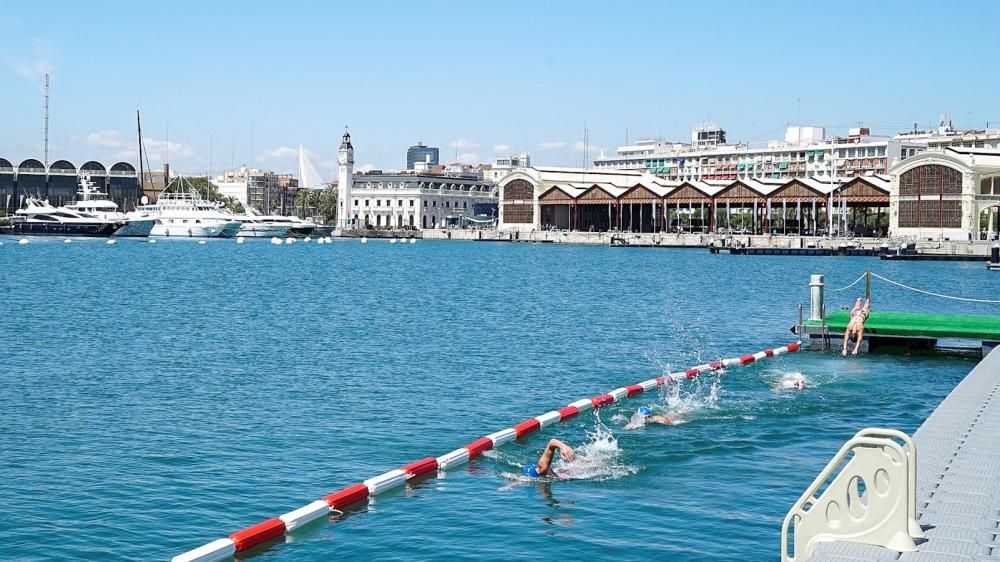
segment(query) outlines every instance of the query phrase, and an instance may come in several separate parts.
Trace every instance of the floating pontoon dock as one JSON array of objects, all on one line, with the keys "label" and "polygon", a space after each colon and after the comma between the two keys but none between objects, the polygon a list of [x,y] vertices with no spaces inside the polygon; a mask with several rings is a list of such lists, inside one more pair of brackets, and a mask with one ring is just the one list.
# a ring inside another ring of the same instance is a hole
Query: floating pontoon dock
[{"label": "floating pontoon dock", "polygon": [[[948,339],[977,340],[981,342],[994,344],[1000,341],[1000,316],[987,316],[877,311],[872,311],[864,327],[866,338],[902,338],[931,340]],[[825,334],[839,336],[843,334],[850,320],[849,311],[843,310],[831,313],[823,320],[805,320],[800,333],[812,336]]]},{"label": "floating pontoon dock", "polygon": [[[961,340],[980,343],[984,355],[1000,343],[1000,315],[996,316],[884,311],[874,309],[864,324],[864,340],[863,352],[883,344],[897,345],[902,344],[928,348],[935,346],[940,339]],[[850,320],[850,310],[840,310],[827,315],[824,303],[824,283],[822,275],[812,275],[810,282],[810,299],[808,319],[803,319],[801,307],[798,322],[792,331],[797,334],[807,336],[810,349],[823,350],[839,347]],[[871,276],[904,288],[935,296],[982,303],[1000,304],[1000,300],[989,300],[947,296],[911,287],[866,271],[857,281],[836,291],[848,289],[862,280],[866,281],[865,295],[871,296]]]},{"label": "floating pontoon dock", "polygon": [[917,520],[926,539],[916,541],[916,551],[900,553],[883,547],[851,542],[826,542],[817,546],[810,560],[836,562],[899,560],[905,562],[949,562],[1000,559],[1000,417],[1000,348],[992,352],[966,376],[925,421],[913,436],[916,452],[916,501]]}]

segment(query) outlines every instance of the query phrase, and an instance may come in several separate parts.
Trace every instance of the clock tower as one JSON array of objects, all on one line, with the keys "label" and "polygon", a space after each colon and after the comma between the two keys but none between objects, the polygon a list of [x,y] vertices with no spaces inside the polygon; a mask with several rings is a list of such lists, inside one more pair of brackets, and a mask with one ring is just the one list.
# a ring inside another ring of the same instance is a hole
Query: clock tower
[{"label": "clock tower", "polygon": [[346,126],[338,152],[339,171],[338,176],[338,205],[336,227],[343,230],[357,227],[353,222],[351,193],[353,185],[354,151],[351,141],[350,135]]}]

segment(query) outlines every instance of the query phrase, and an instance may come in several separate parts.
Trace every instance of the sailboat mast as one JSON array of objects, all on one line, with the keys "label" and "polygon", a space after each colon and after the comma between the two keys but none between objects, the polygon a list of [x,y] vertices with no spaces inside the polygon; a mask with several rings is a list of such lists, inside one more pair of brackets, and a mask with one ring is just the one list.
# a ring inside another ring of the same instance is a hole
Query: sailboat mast
[{"label": "sailboat mast", "polygon": [[137,124],[139,171],[139,200],[145,193],[145,180],[143,163],[142,142],[140,111],[137,108]]}]

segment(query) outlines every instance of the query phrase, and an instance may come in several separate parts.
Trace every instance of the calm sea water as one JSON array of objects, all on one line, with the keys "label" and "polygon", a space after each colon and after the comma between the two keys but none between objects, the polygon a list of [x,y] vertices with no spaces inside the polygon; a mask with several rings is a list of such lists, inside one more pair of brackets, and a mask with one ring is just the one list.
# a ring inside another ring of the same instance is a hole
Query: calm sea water
[{"label": "calm sea water", "polygon": [[[397,245],[343,241],[330,245],[168,241],[157,243],[42,240],[20,247],[7,238],[0,250],[0,286],[5,307],[0,337],[0,554],[3,559],[164,559],[418,458],[440,455],[493,431],[576,400],[699,362],[787,343],[811,273],[825,273],[830,286],[846,285],[868,268],[910,284],[966,295],[1000,295],[1000,276],[977,263],[885,263],[874,259],[712,256],[705,251],[440,242]],[[498,558],[503,559],[776,559],[782,516],[837,448],[860,427],[885,426],[912,432],[976,361],[967,357],[886,355],[851,358],[809,352],[792,354],[685,385],[676,396],[642,396],[505,446],[472,464],[352,509],[343,520],[313,524],[257,553],[277,560]],[[552,435],[580,448],[592,462],[577,480],[525,484],[514,477]],[[876,283],[875,308],[996,312],[986,308],[941,301]],[[686,424],[624,432],[622,426],[640,404],[680,413]],[[771,390],[783,375],[804,373],[810,387],[799,393]],[[828,296],[829,308],[849,304],[861,289]]]}]

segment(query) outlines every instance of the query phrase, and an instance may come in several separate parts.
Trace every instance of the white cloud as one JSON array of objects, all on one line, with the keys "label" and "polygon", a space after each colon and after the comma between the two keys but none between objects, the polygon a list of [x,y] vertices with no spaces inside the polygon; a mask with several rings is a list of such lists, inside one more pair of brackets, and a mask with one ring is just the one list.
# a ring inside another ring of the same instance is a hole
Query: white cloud
[{"label": "white cloud", "polygon": [[506,154],[512,152],[512,146],[505,144],[498,144],[493,147],[494,153],[499,154]]},{"label": "white cloud", "polygon": [[481,147],[481,144],[471,141],[464,139],[459,139],[454,141],[448,145],[452,148],[465,149],[477,149]]},{"label": "white cloud", "polygon": [[[146,155],[150,161],[167,162],[179,159],[190,158],[196,156],[196,151],[193,146],[185,143],[144,138],[143,142]],[[137,148],[131,147],[117,152],[114,157],[125,160],[132,160],[137,159]]]},{"label": "white cloud", "polygon": [[596,154],[603,148],[596,145],[591,144],[586,146],[585,143],[581,141],[576,141],[572,147],[574,152],[584,152],[585,147],[589,146],[588,153]]},{"label": "white cloud", "polygon": [[481,162],[479,155],[474,153],[463,153],[458,156],[458,162],[462,164],[471,165],[477,164]]},{"label": "white cloud", "polygon": [[87,145],[96,147],[107,148],[121,148],[126,144],[121,133],[114,130],[101,130],[87,135],[86,140]]},{"label": "white cloud", "polygon": [[357,171],[365,173],[370,172],[376,169],[375,165],[371,163],[367,163],[357,168]]},{"label": "white cloud", "polygon": [[298,149],[286,146],[280,146],[276,148],[264,151],[260,156],[261,160],[276,159],[285,159],[298,158]]},{"label": "white cloud", "polygon": [[566,142],[542,142],[539,146],[541,150],[555,150],[562,149],[566,147]]},{"label": "white cloud", "polygon": [[52,73],[52,66],[48,61],[51,57],[52,46],[48,41],[36,38],[31,41],[31,55],[27,57],[22,57],[8,55],[3,58],[4,65],[23,78],[35,85],[39,90],[43,90],[43,78],[46,73]]},{"label": "white cloud", "polygon": [[336,160],[323,160],[318,163],[319,167],[323,169],[332,170],[338,168],[339,164]]}]

